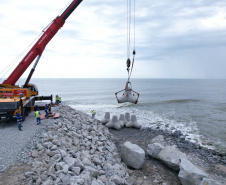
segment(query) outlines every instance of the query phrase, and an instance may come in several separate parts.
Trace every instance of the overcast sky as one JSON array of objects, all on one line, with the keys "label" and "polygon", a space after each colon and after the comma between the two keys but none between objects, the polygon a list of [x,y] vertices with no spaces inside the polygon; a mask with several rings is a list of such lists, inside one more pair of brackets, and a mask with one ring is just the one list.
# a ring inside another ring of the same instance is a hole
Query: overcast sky
[{"label": "overcast sky", "polygon": [[[191,0],[187,1],[181,0],[140,0],[136,1],[135,48],[137,53],[135,57],[135,61],[132,78],[226,78],[226,0]],[[66,21],[64,25],[46,47],[34,74],[33,78],[127,78],[126,66],[127,54],[127,0],[84,0],[70,16]],[[1,61],[0,78],[7,70],[2,72],[5,67],[12,63],[38,36],[46,26],[70,4],[71,0],[66,1],[60,0],[0,0],[0,57]],[[130,51],[132,54],[134,37],[133,36],[134,30],[131,28],[131,46]],[[19,62],[20,60],[4,75],[6,79]],[[30,70],[30,67],[22,77],[26,78]]]}]

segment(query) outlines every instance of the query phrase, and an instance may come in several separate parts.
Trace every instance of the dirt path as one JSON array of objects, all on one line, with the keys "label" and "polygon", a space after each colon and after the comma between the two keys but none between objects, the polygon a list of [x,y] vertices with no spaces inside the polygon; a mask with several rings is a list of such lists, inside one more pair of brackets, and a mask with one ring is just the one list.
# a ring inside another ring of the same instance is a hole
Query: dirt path
[{"label": "dirt path", "polygon": [[3,174],[0,178],[0,185],[21,185],[26,183],[23,183],[24,178],[25,180],[24,174],[25,172],[30,171],[31,168],[32,167],[26,164],[18,164],[16,165],[15,165],[8,170],[4,173]]}]

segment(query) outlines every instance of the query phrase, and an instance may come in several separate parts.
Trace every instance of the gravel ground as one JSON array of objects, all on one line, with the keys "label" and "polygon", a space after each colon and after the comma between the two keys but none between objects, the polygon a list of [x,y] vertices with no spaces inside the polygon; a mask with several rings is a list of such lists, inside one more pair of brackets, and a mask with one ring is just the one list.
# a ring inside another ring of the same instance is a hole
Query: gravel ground
[{"label": "gravel ground", "polygon": [[9,122],[5,122],[3,128],[3,123],[0,124],[0,134],[1,138],[0,143],[0,174],[6,170],[9,166],[17,162],[21,162],[30,155],[28,150],[24,149],[31,147],[32,143],[35,142],[31,139],[39,135],[45,128],[47,126],[51,123],[47,120],[42,120],[42,124],[38,125],[36,124],[36,120],[34,112],[31,112],[26,118],[26,120],[21,124],[23,125],[22,130],[24,131],[18,131],[16,120],[14,121]]}]

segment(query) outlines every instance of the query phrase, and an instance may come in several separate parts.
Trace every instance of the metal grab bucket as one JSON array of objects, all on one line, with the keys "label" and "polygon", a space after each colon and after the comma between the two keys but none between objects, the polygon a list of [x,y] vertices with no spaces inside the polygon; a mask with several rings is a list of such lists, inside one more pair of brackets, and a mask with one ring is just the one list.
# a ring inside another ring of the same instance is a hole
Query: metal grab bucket
[{"label": "metal grab bucket", "polygon": [[136,104],[138,103],[139,93],[136,92],[132,90],[132,87],[130,82],[128,81],[126,84],[125,89],[124,89],[120,91],[115,93],[117,101],[119,102],[117,103],[123,103],[128,102]]}]

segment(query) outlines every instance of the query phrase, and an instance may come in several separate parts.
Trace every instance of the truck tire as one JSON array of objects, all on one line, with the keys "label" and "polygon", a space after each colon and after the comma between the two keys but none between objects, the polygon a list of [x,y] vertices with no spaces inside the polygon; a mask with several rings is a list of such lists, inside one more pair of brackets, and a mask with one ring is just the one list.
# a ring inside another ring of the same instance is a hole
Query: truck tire
[{"label": "truck tire", "polygon": [[29,111],[25,111],[25,116],[28,116],[30,112]]}]

